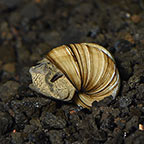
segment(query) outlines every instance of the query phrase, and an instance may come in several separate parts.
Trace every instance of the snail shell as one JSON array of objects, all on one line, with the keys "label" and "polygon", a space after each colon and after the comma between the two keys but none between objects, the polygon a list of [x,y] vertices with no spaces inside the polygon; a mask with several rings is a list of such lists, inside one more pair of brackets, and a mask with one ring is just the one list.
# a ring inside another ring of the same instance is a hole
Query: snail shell
[{"label": "snail shell", "polygon": [[76,104],[81,106],[87,108],[91,107],[94,101],[99,101],[103,99],[108,96],[112,95],[114,98],[117,94],[119,89],[120,84],[120,80],[118,71],[116,67],[115,62],[112,56],[106,49],[99,45],[91,43],[81,43],[78,44],[63,45],[52,50],[47,54],[46,58],[39,62],[37,66],[30,68],[30,72],[32,76],[32,82],[33,82],[30,86],[32,89],[47,96],[66,101],[73,99],[76,103]]}]

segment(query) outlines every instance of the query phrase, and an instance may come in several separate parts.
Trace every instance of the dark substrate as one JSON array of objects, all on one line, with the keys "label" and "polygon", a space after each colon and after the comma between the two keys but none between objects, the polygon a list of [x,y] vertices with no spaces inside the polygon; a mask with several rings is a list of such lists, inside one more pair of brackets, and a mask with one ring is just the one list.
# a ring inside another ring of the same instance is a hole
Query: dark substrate
[{"label": "dark substrate", "polygon": [[[111,0],[0,0],[0,144],[76,144],[142,144],[144,140],[144,130],[141,129],[144,125],[144,0],[123,0],[119,1]],[[84,109],[77,112],[78,107],[72,102],[67,103],[59,101],[55,101],[47,98],[29,89],[28,86],[31,80],[28,70],[34,64],[44,56],[49,51],[53,48],[62,44],[76,43],[79,42],[95,42],[105,47],[114,55],[121,78],[121,86],[120,91],[116,99],[109,97],[98,103],[94,101],[93,106],[90,110]]]}]

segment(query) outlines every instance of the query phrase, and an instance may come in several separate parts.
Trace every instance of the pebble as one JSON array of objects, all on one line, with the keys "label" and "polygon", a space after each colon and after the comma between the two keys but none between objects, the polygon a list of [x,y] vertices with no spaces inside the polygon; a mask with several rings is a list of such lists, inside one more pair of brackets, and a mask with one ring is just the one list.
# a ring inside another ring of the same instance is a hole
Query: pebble
[{"label": "pebble", "polygon": [[33,133],[30,133],[28,137],[29,143],[42,144],[49,144],[50,143],[49,140],[48,136],[46,136],[46,135],[42,130],[38,130]]},{"label": "pebble", "polygon": [[26,5],[22,8],[24,9],[21,9],[21,15],[26,18],[29,19],[29,20],[38,18],[41,14],[41,10],[37,7],[38,6],[33,3],[30,3]]},{"label": "pebble", "polygon": [[134,74],[129,78],[128,83],[131,89],[133,88],[137,88],[137,84],[138,86],[140,82],[141,83],[143,76],[144,71],[143,66],[135,65],[134,70]]},{"label": "pebble", "polygon": [[62,138],[63,140],[63,136],[62,131],[52,130],[50,130],[47,135],[49,136],[49,139],[52,144],[62,144],[63,143]]},{"label": "pebble", "polygon": [[113,109],[111,114],[115,117],[118,117],[120,113],[120,110],[118,108],[114,108],[116,109]]},{"label": "pebble", "polygon": [[98,102],[94,101],[96,102],[93,102],[92,106],[98,107],[105,106],[109,106],[112,102],[113,98],[114,97],[111,96],[107,97],[102,100]]},{"label": "pebble", "polygon": [[133,72],[131,64],[131,62],[127,61],[125,61],[121,63],[120,66],[120,70],[119,71],[122,79],[124,80],[128,80],[130,77],[131,75],[132,77]]},{"label": "pebble", "polygon": [[129,110],[128,107],[126,107],[122,109],[121,112],[120,117],[123,118],[127,118],[129,114]]},{"label": "pebble", "polygon": [[[25,98],[18,100],[12,100],[11,102],[11,106],[15,114],[17,114],[18,117],[18,118],[20,117],[18,116],[19,114],[21,118],[22,116],[23,118],[23,114],[24,112],[26,116],[30,118],[33,116],[39,116],[40,112],[40,108],[43,106],[48,105],[50,101],[49,99],[39,98],[34,97],[36,98],[31,97],[29,98],[30,97],[26,98],[25,96]],[[20,119],[17,120],[19,121]],[[24,118],[25,120],[25,117]]]},{"label": "pebble", "polygon": [[123,38],[133,44],[135,43],[133,36],[129,33],[126,33],[125,38]]},{"label": "pebble", "polygon": [[15,53],[13,47],[12,47],[7,44],[0,47],[0,61],[5,62],[3,63],[8,63],[16,61],[15,60]]},{"label": "pebble", "polygon": [[115,122],[118,127],[118,128],[123,129],[125,128],[126,121],[119,118],[118,118],[114,120],[116,121]]},{"label": "pebble", "polygon": [[94,139],[98,142],[105,142],[107,138],[107,136],[106,132],[105,132],[102,130],[98,130],[94,135],[95,138]]},{"label": "pebble", "polygon": [[[19,78],[18,76],[20,82],[23,84],[27,84],[28,85],[31,81],[31,77],[29,72],[29,68],[31,67],[20,67],[20,69],[18,73]],[[21,87],[21,90],[26,89],[24,90],[28,90],[24,87]]]},{"label": "pebble", "polygon": [[17,6],[21,3],[21,0],[1,0],[0,3],[0,4],[4,5],[8,8],[13,8]]},{"label": "pebble", "polygon": [[138,88],[139,94],[136,95],[138,96],[136,96],[138,100],[143,98],[144,94],[144,83],[141,83]]},{"label": "pebble", "polygon": [[37,130],[37,127],[33,125],[25,125],[24,132],[24,133],[28,134],[33,133],[35,133],[33,132]]},{"label": "pebble", "polygon": [[43,112],[41,118],[40,119],[44,128],[53,129],[51,128],[58,129],[62,129],[66,127],[66,121],[63,119],[59,117],[57,117],[51,113],[47,112]]},{"label": "pebble", "polygon": [[141,21],[141,17],[138,15],[135,14],[131,16],[131,20],[136,24],[140,22]]},{"label": "pebble", "polygon": [[121,97],[119,101],[120,107],[124,108],[129,106],[132,102],[131,98],[126,96],[122,96],[124,97]]},{"label": "pebble", "polygon": [[17,93],[18,89],[20,86],[21,85],[17,82],[13,81],[7,81],[7,82],[0,86],[0,97],[3,102],[7,102],[11,100]]},{"label": "pebble", "polygon": [[13,123],[12,117],[7,113],[3,112],[0,111],[0,137],[3,133],[4,134],[9,131],[10,131]]},{"label": "pebble", "polygon": [[51,47],[50,47],[48,43],[40,43],[40,44],[33,48],[32,49],[32,53],[31,58],[30,56],[31,61],[38,61],[46,54],[53,48]]},{"label": "pebble", "polygon": [[116,43],[115,41],[114,47],[117,53],[118,52],[124,52],[122,53],[130,51],[132,49],[133,45],[133,44],[126,40],[122,39],[120,41],[119,39]]},{"label": "pebble", "polygon": [[88,32],[87,36],[94,38],[96,38],[96,36],[100,33],[100,29],[97,25],[97,27],[93,29]]},{"label": "pebble", "polygon": [[18,42],[19,43],[16,49],[17,55],[17,61],[22,64],[24,63],[28,63],[30,58],[30,53],[28,49],[26,47],[22,46],[21,41],[20,39]]},{"label": "pebble", "polygon": [[[51,47],[55,47],[61,44],[60,43],[61,39],[65,40],[63,39],[65,38],[60,38],[63,36],[59,35],[61,34],[56,31],[50,31],[52,32],[47,33],[49,32],[41,32],[39,35],[40,39],[41,39],[46,43],[48,43]],[[57,42],[55,41],[57,38]]]},{"label": "pebble", "polygon": [[131,117],[131,118],[126,124],[126,130],[130,132],[138,129],[139,119],[137,116],[135,116]]},{"label": "pebble", "polygon": [[[109,115],[108,115],[105,113],[103,113],[101,121],[101,124],[100,129],[106,130],[107,129],[111,130],[112,131],[114,129],[115,125],[113,116]],[[104,116],[105,115],[107,116]],[[104,117],[106,118],[103,118]]]},{"label": "pebble", "polygon": [[133,133],[133,134],[128,136],[127,138],[126,136],[125,143],[128,144],[143,144],[144,138],[144,132],[142,131],[138,131],[137,129],[137,131]]},{"label": "pebble", "polygon": [[8,63],[4,65],[3,66],[3,70],[8,72],[11,73],[15,73],[16,69],[15,68],[15,63]]},{"label": "pebble", "polygon": [[62,43],[66,44],[73,43],[79,43],[80,42],[83,35],[84,35],[84,31],[83,31],[79,28],[74,26],[70,26],[66,29],[65,33],[63,33],[61,34],[62,38],[61,36],[62,42]]},{"label": "pebble", "polygon": [[24,142],[22,134],[20,132],[16,132],[11,134],[12,139],[12,143],[15,144],[23,144],[23,140]]}]

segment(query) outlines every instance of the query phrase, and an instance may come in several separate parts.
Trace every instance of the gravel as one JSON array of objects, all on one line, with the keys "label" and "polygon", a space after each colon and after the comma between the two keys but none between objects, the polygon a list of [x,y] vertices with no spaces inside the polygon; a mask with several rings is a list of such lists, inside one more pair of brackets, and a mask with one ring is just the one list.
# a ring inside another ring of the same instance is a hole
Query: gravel
[{"label": "gravel", "polygon": [[[137,1],[131,0],[128,1],[122,0],[118,2],[112,1],[95,1],[91,0],[81,1],[64,0],[60,1],[54,0],[1,0],[0,3],[0,54],[0,144],[51,144],[142,144],[144,140],[144,131],[139,129],[140,124],[144,127],[144,38],[144,15],[143,11],[144,3],[142,0]],[[81,109],[72,102],[64,102],[50,99],[29,89],[28,85],[31,83],[29,68],[44,57],[51,49],[59,45],[80,42],[92,42],[100,44],[109,50],[115,58],[117,66],[119,70],[121,81],[121,86],[118,95],[115,99],[111,96],[99,102],[94,102],[91,110]]]}]

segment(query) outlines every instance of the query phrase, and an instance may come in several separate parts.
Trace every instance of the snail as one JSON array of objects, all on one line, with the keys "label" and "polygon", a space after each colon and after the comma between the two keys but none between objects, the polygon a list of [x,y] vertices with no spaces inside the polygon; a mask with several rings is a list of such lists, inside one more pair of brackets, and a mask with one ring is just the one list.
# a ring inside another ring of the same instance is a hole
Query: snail
[{"label": "snail", "polygon": [[31,67],[29,71],[32,77],[32,83],[28,86],[33,90],[46,96],[64,101],[74,100],[76,104],[85,108],[91,108],[93,101],[99,101],[103,99],[108,96],[113,96],[114,99],[117,94],[119,89],[120,83],[120,79],[118,70],[115,63],[114,59],[110,53],[103,47],[97,44],[91,43],[79,43],[81,44],[76,44],[64,45],[57,47],[53,49],[48,53],[44,59],[38,62],[38,65]]}]

